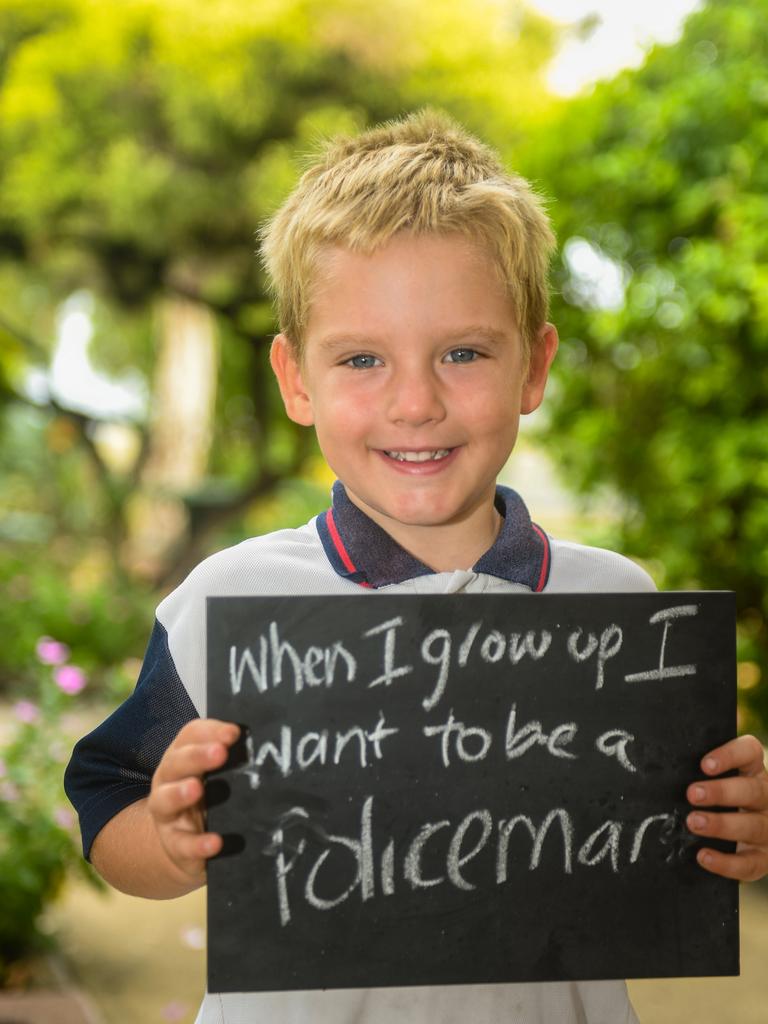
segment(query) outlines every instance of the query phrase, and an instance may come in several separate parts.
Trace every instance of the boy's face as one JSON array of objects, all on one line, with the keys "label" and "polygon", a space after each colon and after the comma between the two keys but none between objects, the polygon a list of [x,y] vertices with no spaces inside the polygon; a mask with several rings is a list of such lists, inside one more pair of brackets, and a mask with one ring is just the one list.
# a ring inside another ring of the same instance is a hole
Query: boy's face
[{"label": "boy's face", "polygon": [[299,424],[314,425],[322,452],[354,503],[402,543],[403,529],[483,523],[492,515],[496,478],[515,445],[520,415],[539,406],[558,338],[552,325],[543,326],[526,368],[514,314],[492,262],[480,248],[461,236],[414,236],[404,232],[370,256],[338,247],[328,249],[315,285],[303,356],[298,362],[287,339],[276,337],[271,357],[289,416]]}]

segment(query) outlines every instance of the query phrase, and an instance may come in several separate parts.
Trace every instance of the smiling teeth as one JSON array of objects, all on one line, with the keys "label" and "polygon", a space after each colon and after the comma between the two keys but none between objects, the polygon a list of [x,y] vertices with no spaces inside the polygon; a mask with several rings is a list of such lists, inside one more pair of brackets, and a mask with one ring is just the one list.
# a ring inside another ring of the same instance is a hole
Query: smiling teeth
[{"label": "smiling teeth", "polygon": [[438,460],[444,458],[450,454],[451,449],[440,449],[431,451],[399,451],[385,450],[385,455],[398,461],[415,462],[421,462]]}]

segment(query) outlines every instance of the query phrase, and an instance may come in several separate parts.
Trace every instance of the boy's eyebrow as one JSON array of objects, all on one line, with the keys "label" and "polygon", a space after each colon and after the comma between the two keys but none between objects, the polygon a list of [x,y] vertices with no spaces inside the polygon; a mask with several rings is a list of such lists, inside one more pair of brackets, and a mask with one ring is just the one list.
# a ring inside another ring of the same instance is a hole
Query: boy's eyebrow
[{"label": "boy's eyebrow", "polygon": [[505,341],[508,336],[508,332],[490,327],[486,325],[472,325],[443,335],[442,339],[446,341],[454,341],[461,340],[468,337],[480,337],[486,340],[493,342]]},{"label": "boy's eyebrow", "polygon": [[325,337],[318,340],[317,346],[323,349],[329,350],[347,348],[364,348],[375,343],[375,339],[364,335],[352,334],[339,334]]},{"label": "boy's eyebrow", "polygon": [[[487,341],[496,343],[505,341],[509,337],[508,332],[485,325],[470,325],[438,335],[439,342],[451,343],[464,340],[468,338],[481,338]],[[319,347],[328,350],[350,347],[357,347],[364,348],[376,344],[377,339],[366,335],[350,333],[344,334],[332,335],[319,339],[317,343]]]}]

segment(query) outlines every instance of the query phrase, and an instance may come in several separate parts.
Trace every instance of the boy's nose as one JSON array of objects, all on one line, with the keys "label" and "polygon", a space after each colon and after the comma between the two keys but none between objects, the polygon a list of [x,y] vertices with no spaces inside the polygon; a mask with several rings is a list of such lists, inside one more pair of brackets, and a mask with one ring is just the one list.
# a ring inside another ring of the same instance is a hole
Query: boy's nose
[{"label": "boy's nose", "polygon": [[427,372],[404,372],[392,380],[389,401],[389,417],[392,422],[399,422],[414,426],[434,421],[439,422],[445,417],[446,411],[439,383],[434,374]]}]

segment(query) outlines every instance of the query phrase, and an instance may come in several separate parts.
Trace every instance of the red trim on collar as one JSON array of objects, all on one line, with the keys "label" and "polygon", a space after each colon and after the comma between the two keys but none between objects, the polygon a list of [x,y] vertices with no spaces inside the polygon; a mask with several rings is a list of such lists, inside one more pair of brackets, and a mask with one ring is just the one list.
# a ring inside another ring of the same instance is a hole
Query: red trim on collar
[{"label": "red trim on collar", "polygon": [[[360,572],[354,564],[341,538],[334,520],[332,508],[328,508],[326,515],[326,523],[330,537],[343,564],[346,570],[351,573],[355,573]],[[371,584],[367,582],[360,581],[359,585],[370,588]]]},{"label": "red trim on collar", "polygon": [[352,561],[342,541],[335,523],[332,509],[328,508],[326,520],[332,540],[345,568],[350,572],[358,572],[357,568]]},{"label": "red trim on collar", "polygon": [[548,576],[550,551],[548,539],[543,531],[535,524],[531,523],[532,528],[541,539],[544,546],[544,552],[541,569],[535,592],[541,592],[546,584]]}]

